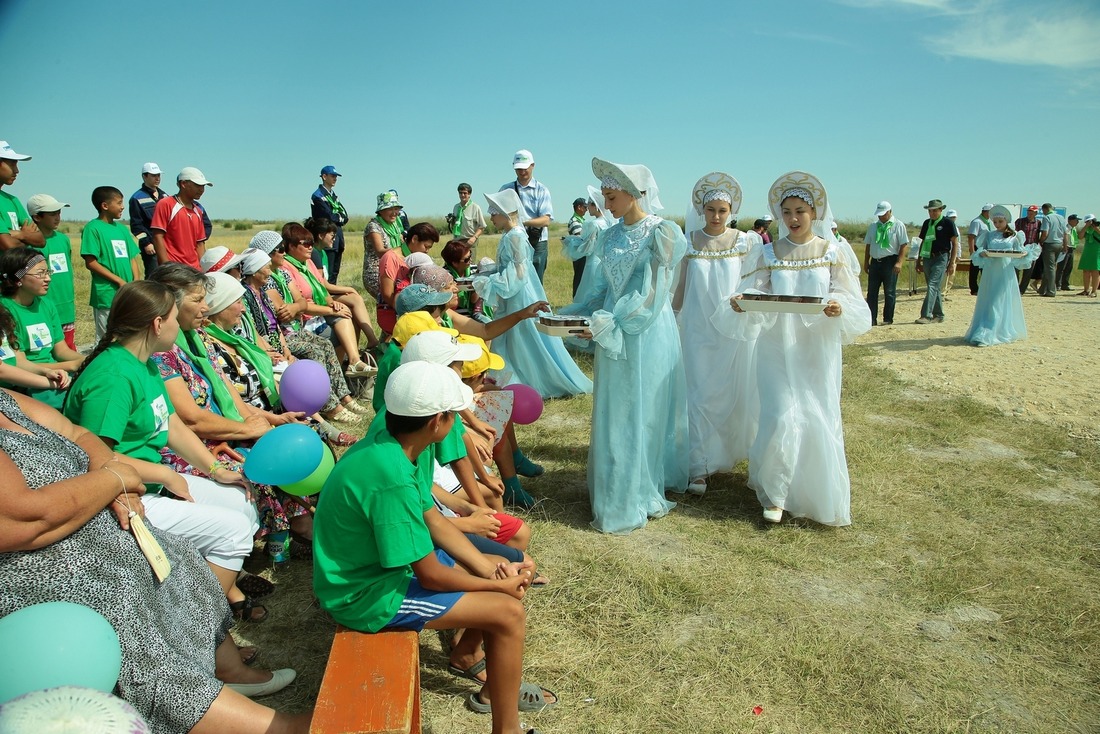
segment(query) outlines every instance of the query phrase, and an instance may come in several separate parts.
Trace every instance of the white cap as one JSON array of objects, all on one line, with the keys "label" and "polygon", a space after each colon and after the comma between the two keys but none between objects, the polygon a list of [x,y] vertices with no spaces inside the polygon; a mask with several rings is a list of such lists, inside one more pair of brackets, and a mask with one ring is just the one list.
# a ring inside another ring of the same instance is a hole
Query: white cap
[{"label": "white cap", "polygon": [[874,216],[879,217],[892,210],[892,205],[887,201],[884,200],[879,202],[877,206],[875,211]]},{"label": "white cap", "polygon": [[239,264],[243,258],[241,255],[234,253],[225,246],[216,246],[207,248],[200,260],[200,267],[204,273],[224,273]]},{"label": "white cap", "polygon": [[760,218],[764,221],[767,222],[771,222],[773,221],[773,217],[770,213],[766,213]]},{"label": "white cap", "polygon": [[459,411],[470,407],[473,401],[473,391],[462,382],[456,372],[449,367],[425,361],[413,361],[399,365],[391,374],[386,385],[384,395],[387,413],[409,417],[428,417],[447,411]]},{"label": "white cap", "polygon": [[51,212],[60,211],[61,208],[70,206],[69,204],[60,202],[50,195],[46,194],[37,194],[32,196],[27,200],[26,205],[27,212],[32,216],[43,212]]},{"label": "white cap", "polygon": [[529,150],[521,149],[514,154],[513,159],[513,169],[526,169],[535,163],[533,156]]},{"label": "white cap", "polygon": [[16,153],[11,147],[6,140],[0,140],[0,159],[14,160],[19,161],[26,160],[30,160],[32,156]]},{"label": "white cap", "polygon": [[1094,214],[1087,214],[1082,221],[1085,223],[1095,221],[1096,218]]},{"label": "white cap", "polygon": [[415,252],[409,254],[405,259],[406,266],[409,270],[427,265],[433,265],[434,262],[429,254],[422,252]]},{"label": "white cap", "polygon": [[159,166],[154,162],[146,162],[142,167],[142,174],[160,175],[162,172]]},{"label": "white cap", "polygon": [[981,211],[985,212],[989,211],[993,209],[995,205],[991,203],[986,203],[981,206]]},{"label": "white cap", "polygon": [[261,230],[252,237],[249,243],[249,248],[253,248],[258,249],[269,255],[282,241],[282,236],[277,232],[270,230]]},{"label": "white cap", "polygon": [[205,298],[210,314],[216,314],[224,310],[243,297],[245,290],[241,282],[229,274],[218,272],[209,274]]},{"label": "white cap", "polygon": [[953,209],[949,209],[945,212],[945,216],[949,218],[955,217],[959,216],[956,210]]},{"label": "white cap", "polygon": [[424,361],[447,366],[456,361],[464,362],[476,359],[481,355],[480,347],[475,344],[461,343],[453,336],[447,332],[439,330],[427,330],[419,333],[410,338],[401,354],[401,364],[416,361]]},{"label": "white cap", "polygon": [[177,176],[177,182],[188,181],[201,186],[213,185],[212,182],[208,181],[200,170],[194,167],[184,167]]}]

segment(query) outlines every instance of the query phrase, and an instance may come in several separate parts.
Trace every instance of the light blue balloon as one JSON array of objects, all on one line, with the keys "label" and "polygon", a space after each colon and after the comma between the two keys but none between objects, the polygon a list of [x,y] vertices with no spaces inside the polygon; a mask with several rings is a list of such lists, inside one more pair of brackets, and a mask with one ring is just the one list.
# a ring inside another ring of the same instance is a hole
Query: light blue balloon
[{"label": "light blue balloon", "polygon": [[304,424],[286,424],[272,429],[257,440],[245,460],[243,470],[248,479],[256,483],[280,486],[292,484],[306,478],[318,468],[324,453],[324,445],[321,439],[314,431]]},{"label": "light blue balloon", "polygon": [[23,608],[0,619],[0,648],[3,652],[4,665],[0,665],[0,704],[31,691],[63,686],[78,686],[110,693],[115,687],[121,668],[121,651],[118,635],[105,617],[86,606],[67,602],[49,602]]}]

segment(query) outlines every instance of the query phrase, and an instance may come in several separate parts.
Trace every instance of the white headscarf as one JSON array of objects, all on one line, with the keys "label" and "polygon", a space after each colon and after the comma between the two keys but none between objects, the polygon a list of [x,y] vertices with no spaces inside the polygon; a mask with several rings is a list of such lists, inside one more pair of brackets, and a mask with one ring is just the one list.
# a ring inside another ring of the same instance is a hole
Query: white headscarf
[{"label": "white headscarf", "polygon": [[587,184],[587,190],[590,202],[594,204],[600,213],[599,217],[603,219],[609,227],[615,223],[615,218],[609,211],[605,209],[602,203],[603,199],[602,192],[597,188]]},{"label": "white headscarf", "polygon": [[646,166],[639,164],[618,164],[593,157],[592,162],[592,170],[602,187],[623,191],[638,200],[639,205],[644,212],[651,214],[664,208],[658,197],[659,189],[651,172]]}]

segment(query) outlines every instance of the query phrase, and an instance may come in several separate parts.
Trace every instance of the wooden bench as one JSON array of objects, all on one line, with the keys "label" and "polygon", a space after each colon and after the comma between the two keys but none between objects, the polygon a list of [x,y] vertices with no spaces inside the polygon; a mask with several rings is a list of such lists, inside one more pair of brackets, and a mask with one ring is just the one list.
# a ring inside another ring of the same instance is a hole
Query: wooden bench
[{"label": "wooden bench", "polygon": [[311,734],[421,734],[420,711],[419,635],[411,631],[393,631],[369,634],[338,626],[318,696],[310,730]]}]

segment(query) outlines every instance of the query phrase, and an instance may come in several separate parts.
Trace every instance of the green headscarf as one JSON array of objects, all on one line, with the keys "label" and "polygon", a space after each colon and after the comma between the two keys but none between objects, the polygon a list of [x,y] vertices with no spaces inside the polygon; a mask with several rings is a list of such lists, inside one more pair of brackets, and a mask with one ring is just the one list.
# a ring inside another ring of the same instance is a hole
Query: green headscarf
[{"label": "green headscarf", "polygon": [[[280,405],[278,390],[274,377],[272,360],[266,352],[254,343],[245,338],[224,330],[215,324],[211,323],[206,330],[213,338],[231,347],[237,351],[239,356],[256,370],[265,394],[273,410],[278,409]],[[255,328],[251,321],[249,314],[245,311],[242,315],[242,324],[247,332],[255,336]]]},{"label": "green headscarf", "polygon": [[215,405],[224,417],[240,422],[244,420],[237,409],[231,394],[222,377],[216,370],[197,330],[185,331],[181,329],[178,334],[175,343],[190,360],[195,367],[210,384]]},{"label": "green headscarf", "polygon": [[398,219],[391,223],[385,221],[380,215],[376,215],[375,219],[386,234],[392,247],[400,246],[403,255],[407,257],[411,252],[404,240],[403,231]]},{"label": "green headscarf", "polygon": [[286,253],[285,258],[307,281],[310,285],[312,292],[312,299],[316,305],[324,306],[328,304],[328,299],[329,295],[327,289],[317,278],[307,266],[290,255]]}]

